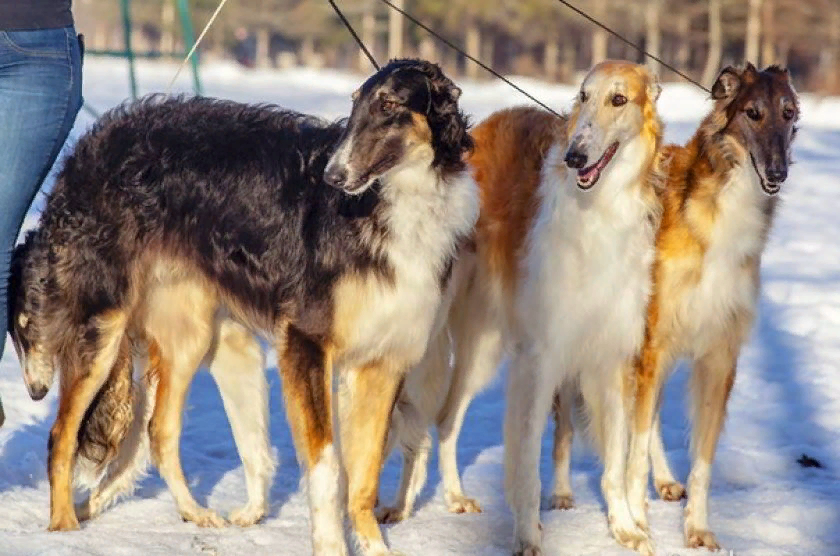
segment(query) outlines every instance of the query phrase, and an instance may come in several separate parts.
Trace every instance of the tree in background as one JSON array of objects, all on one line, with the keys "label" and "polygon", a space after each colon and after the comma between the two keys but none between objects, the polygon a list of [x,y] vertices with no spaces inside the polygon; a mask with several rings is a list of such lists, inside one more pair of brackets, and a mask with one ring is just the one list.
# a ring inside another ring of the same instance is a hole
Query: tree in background
[{"label": "tree in background", "polygon": [[[789,66],[800,89],[840,94],[840,0],[590,0],[571,0],[571,3],[709,87],[722,65],[751,61],[759,66],[774,63]],[[594,63],[609,57],[648,63],[666,80],[679,78],[554,0],[497,0],[491,3],[472,0],[392,0],[474,56],[501,72],[571,82]],[[263,68],[297,64],[370,70],[370,66],[325,0],[229,0],[200,47],[203,57],[232,57],[244,33],[255,45],[254,65]],[[390,56],[418,56],[440,62],[449,73],[477,79],[489,77],[484,71],[393,12],[379,0],[337,0],[342,9],[380,62]],[[182,53],[184,48],[172,0],[133,0],[133,44],[141,52]],[[74,5],[78,28],[86,34],[91,50],[122,49],[119,0],[75,0]],[[190,0],[195,28],[200,30],[218,4],[218,0]]]}]

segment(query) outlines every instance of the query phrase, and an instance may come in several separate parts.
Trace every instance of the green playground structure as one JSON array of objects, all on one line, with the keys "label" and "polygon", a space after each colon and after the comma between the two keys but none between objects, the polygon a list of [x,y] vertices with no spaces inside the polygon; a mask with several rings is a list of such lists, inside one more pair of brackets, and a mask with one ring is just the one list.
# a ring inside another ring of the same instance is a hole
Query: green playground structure
[{"label": "green playground structure", "polygon": [[[183,36],[184,48],[183,54],[169,53],[139,54],[132,49],[131,32],[132,23],[131,14],[131,0],[120,0],[124,39],[124,50],[105,50],[87,49],[86,54],[118,57],[128,59],[129,81],[132,99],[137,99],[137,84],[135,62],[137,58],[167,57],[181,60],[189,53],[195,42],[195,38],[188,0],[174,0],[180,19],[180,23]],[[199,70],[199,55],[197,50],[190,59],[193,79],[193,89],[196,94],[202,94],[202,87]],[[99,116],[98,112],[85,103],[85,109],[95,117]]]}]

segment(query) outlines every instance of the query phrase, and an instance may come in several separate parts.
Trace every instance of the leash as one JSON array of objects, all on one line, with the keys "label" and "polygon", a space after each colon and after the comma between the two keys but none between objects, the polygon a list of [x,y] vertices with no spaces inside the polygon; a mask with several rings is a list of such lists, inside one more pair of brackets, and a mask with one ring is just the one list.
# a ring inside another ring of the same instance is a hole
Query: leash
[{"label": "leash", "polygon": [[351,34],[370,62],[377,71],[381,69],[371,52],[368,49],[345,16],[333,0],[328,0],[328,1],[342,22]]},{"label": "leash", "polygon": [[227,3],[227,0],[221,0],[219,4],[188,53],[177,70],[169,84],[167,89],[166,94],[169,95],[174,84],[183,69],[191,58],[207,32],[216,19],[224,5]]}]

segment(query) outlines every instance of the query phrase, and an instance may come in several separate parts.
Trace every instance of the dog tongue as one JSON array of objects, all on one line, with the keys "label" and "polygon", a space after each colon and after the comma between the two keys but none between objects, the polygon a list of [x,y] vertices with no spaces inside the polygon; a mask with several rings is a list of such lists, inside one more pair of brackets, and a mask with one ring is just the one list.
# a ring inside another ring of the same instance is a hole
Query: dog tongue
[{"label": "dog tongue", "polygon": [[603,169],[611,159],[617,149],[617,145],[615,143],[608,148],[597,162],[589,167],[579,170],[578,175],[578,181],[585,184],[593,181],[597,179]]},{"label": "dog tongue", "polygon": [[578,180],[582,182],[587,183],[591,181],[599,175],[601,170],[603,167],[601,159],[597,163],[587,168],[581,169],[578,173]]}]

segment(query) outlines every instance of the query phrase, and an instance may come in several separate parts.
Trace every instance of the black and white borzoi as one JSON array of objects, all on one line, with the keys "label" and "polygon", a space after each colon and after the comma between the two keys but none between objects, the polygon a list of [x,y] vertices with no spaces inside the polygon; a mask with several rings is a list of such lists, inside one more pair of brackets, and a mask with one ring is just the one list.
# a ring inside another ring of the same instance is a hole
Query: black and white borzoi
[{"label": "black and white borzoi", "polygon": [[[149,431],[153,457],[170,488],[184,482],[177,451],[186,387],[212,339],[214,314],[223,305],[236,320],[272,338],[278,354],[286,408],[298,455],[307,474],[315,554],[346,554],[340,500],[341,472],[333,435],[332,367],[342,369],[349,393],[342,417],[342,457],[348,480],[348,512],[363,554],[388,553],[373,513],[384,439],[395,394],[406,371],[421,359],[440,312],[453,262],[477,218],[477,190],[463,159],[472,144],[458,101],[460,90],[432,63],[398,59],[370,77],[354,95],[353,110],[347,123],[328,124],[314,118],[273,108],[206,99],[146,99],[110,112],[84,137],[67,160],[41,219],[52,273],[43,309],[50,321],[49,332],[31,340],[45,353],[53,354],[62,378],[59,412],[50,437],[51,530],[68,530],[78,526],[72,503],[71,478],[79,428],[92,400],[108,377],[130,337],[150,338],[160,347],[159,384]],[[158,302],[157,292],[178,289],[180,303]]]}]

